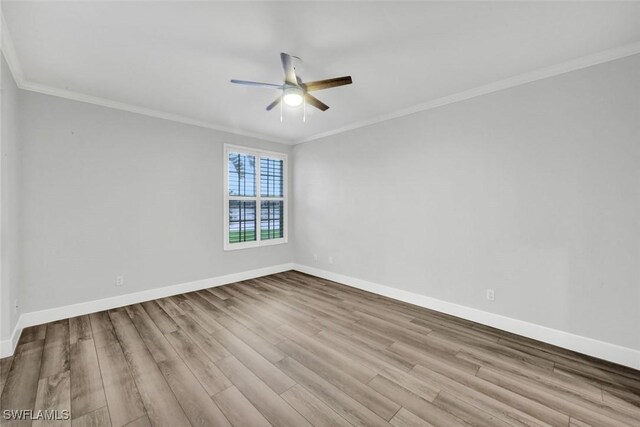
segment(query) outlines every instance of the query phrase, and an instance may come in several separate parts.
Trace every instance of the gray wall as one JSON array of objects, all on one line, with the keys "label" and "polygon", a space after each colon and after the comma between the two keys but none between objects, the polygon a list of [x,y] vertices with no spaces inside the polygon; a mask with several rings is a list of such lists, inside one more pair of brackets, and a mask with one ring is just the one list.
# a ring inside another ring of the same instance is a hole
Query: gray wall
[{"label": "gray wall", "polygon": [[[296,146],[295,152],[295,215],[296,262],[635,349],[640,349],[640,110],[640,56],[635,56],[577,71]],[[496,301],[490,303],[485,297],[485,288],[495,288]]]},{"label": "gray wall", "polygon": [[[297,262],[640,350],[640,164],[640,56],[635,56],[297,146],[289,163],[295,185],[290,205]],[[2,339],[7,339],[16,319],[11,306],[19,284],[23,313],[294,261],[293,244],[226,252],[222,251],[222,144],[226,142],[291,153],[290,147],[48,96],[17,90],[3,61],[2,174]],[[496,289],[496,302],[485,301],[485,288]],[[115,275],[125,275],[125,287],[115,287]],[[9,254],[20,254],[18,268]],[[16,107],[20,125],[16,130]]]},{"label": "gray wall", "polygon": [[1,54],[0,77],[0,96],[1,100],[0,113],[1,117],[0,162],[0,197],[0,228],[1,232],[0,251],[0,340],[5,340],[9,338],[17,321],[18,313],[15,309],[14,302],[18,297],[17,264],[18,245],[19,243],[17,227],[18,215],[18,176],[19,170],[17,113],[18,105],[18,89],[3,56]]},{"label": "gray wall", "polygon": [[[20,90],[22,162],[21,179],[21,254],[20,284],[23,295],[23,311],[27,312],[65,305],[291,262],[293,257],[291,244],[223,252],[223,143],[257,147],[288,153],[291,147],[44,95]],[[125,287],[115,287],[116,275],[124,275]]]}]

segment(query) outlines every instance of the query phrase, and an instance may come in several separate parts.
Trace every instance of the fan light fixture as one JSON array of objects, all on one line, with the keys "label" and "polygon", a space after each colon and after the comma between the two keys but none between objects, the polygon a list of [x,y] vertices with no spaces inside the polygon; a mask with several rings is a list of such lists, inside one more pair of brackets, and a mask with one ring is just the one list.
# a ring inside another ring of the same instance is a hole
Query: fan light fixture
[{"label": "fan light fixture", "polygon": [[311,92],[352,84],[352,80],[351,76],[345,76],[310,82],[303,82],[301,78],[296,75],[296,71],[292,60],[293,58],[300,59],[283,52],[280,54],[284,75],[284,80],[283,84],[276,84],[242,80],[232,79],[231,83],[279,90],[279,96],[270,104],[265,108],[268,112],[280,105],[280,122],[283,118],[282,112],[284,104],[291,107],[296,107],[303,104],[303,122],[306,118],[306,108],[307,104],[322,111],[326,111],[330,107],[309,93]]},{"label": "fan light fixture", "polygon": [[293,107],[299,106],[303,101],[303,94],[300,88],[291,87],[293,88],[288,88],[284,90],[283,100],[286,105]]}]

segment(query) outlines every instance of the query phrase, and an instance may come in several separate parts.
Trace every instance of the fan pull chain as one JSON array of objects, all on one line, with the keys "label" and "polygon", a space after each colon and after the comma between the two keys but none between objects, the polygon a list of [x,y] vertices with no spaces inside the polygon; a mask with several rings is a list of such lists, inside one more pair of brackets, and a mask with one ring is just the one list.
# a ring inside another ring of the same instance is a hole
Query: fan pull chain
[{"label": "fan pull chain", "polygon": [[306,98],[303,98],[303,123],[306,122]]},{"label": "fan pull chain", "polygon": [[282,124],[283,120],[283,96],[281,96],[280,107],[280,121]]}]

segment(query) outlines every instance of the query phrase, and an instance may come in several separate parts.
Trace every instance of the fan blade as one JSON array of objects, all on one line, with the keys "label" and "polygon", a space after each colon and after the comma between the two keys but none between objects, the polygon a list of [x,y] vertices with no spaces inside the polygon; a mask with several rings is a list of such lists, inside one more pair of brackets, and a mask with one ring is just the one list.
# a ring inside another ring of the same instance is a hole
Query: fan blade
[{"label": "fan blade", "polygon": [[307,103],[321,110],[321,111],[325,111],[330,108],[329,107],[329,106],[325,104],[316,98],[311,95],[307,93],[304,96]]},{"label": "fan blade", "polygon": [[275,89],[282,89],[282,85],[273,84],[257,82],[241,80],[233,79],[232,78],[231,83],[245,85]]},{"label": "fan blade", "polygon": [[279,97],[266,107],[266,110],[269,111],[273,109],[275,107],[281,102],[282,98],[281,96]]},{"label": "fan blade", "polygon": [[285,82],[292,85],[298,85],[298,83],[293,65],[290,54],[282,53],[280,54],[285,77]]},{"label": "fan blade", "polygon": [[303,84],[307,91],[314,91],[326,89],[344,85],[352,84],[352,80],[351,76],[340,77],[318,81],[308,82]]}]

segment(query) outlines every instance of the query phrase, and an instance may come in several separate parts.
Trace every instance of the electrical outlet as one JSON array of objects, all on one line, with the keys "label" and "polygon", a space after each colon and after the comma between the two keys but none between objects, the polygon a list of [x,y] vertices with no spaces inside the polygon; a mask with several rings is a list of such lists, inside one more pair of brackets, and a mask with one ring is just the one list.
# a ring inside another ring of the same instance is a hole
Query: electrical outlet
[{"label": "electrical outlet", "polygon": [[318,254],[313,254],[314,260],[315,261],[317,262],[319,258]]},{"label": "electrical outlet", "polygon": [[124,286],[124,277],[122,276],[117,276],[116,279],[116,286]]},{"label": "electrical outlet", "polygon": [[328,260],[329,264],[333,264],[334,262],[334,258],[331,256],[329,256]]},{"label": "electrical outlet", "polygon": [[486,299],[490,301],[494,301],[495,299],[495,293],[494,289],[487,289],[486,292]]}]

